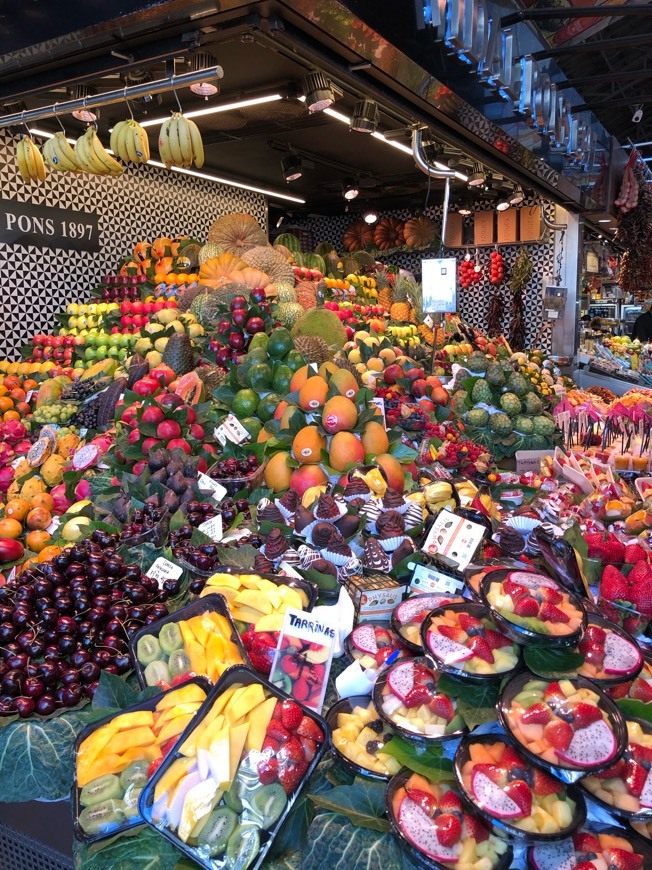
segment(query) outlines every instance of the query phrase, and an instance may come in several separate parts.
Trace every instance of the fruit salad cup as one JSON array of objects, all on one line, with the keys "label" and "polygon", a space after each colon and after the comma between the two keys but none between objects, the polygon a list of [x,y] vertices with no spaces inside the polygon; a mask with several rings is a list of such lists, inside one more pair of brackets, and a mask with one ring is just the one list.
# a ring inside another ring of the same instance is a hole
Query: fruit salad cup
[{"label": "fruit salad cup", "polygon": [[143,790],[139,806],[146,822],[207,870],[259,867],[301,789],[316,767],[327,745],[327,728],[324,720],[242,666],[229,671],[212,690],[196,717]]},{"label": "fruit salad cup", "polygon": [[525,645],[553,647],[576,647],[581,640],[587,621],[586,609],[580,598],[546,575],[522,571],[491,572],[481,582],[480,592],[483,602],[490,610],[499,628],[515,642]]},{"label": "fruit salad cup", "polygon": [[479,604],[464,602],[441,606],[429,614],[421,625],[421,637],[427,655],[433,659],[438,670],[470,681],[481,682],[500,680],[512,674],[520,665],[520,647],[498,630],[487,609]]},{"label": "fruit salad cup", "polygon": [[479,603],[482,603],[480,592],[481,583],[486,575],[498,570],[535,570],[524,563],[507,558],[496,558],[480,562],[470,563],[464,571],[464,578],[469,592],[473,600]]},{"label": "fruit salad cup", "polygon": [[590,772],[604,770],[621,756],[626,746],[626,729],[622,714],[609,697],[588,680],[581,677],[551,682],[542,680],[527,672],[517,675],[504,689],[498,708],[499,718],[508,735],[517,742],[519,749],[533,763],[541,766],[561,779],[573,782]]},{"label": "fruit salad cup", "polygon": [[456,710],[456,701],[448,695],[438,690],[439,672],[433,669],[425,657],[396,662],[380,675],[375,684],[373,694],[373,703],[380,717],[393,729],[408,740],[437,741],[457,736],[466,731],[466,724]]},{"label": "fruit salad cup", "polygon": [[333,753],[340,764],[355,775],[361,775],[377,779],[387,780],[401,769],[401,764],[392,756],[383,752],[384,747],[391,739],[395,732],[380,718],[369,696],[355,696],[338,701],[328,712],[326,720],[331,730],[331,745]]},{"label": "fruit salad cup", "polygon": [[404,646],[416,655],[422,655],[424,651],[421,639],[421,625],[429,612],[445,603],[461,603],[463,599],[458,596],[447,595],[436,593],[423,593],[425,594],[414,595],[399,604],[392,613],[391,620],[391,625],[395,632],[399,635]]},{"label": "fruit salad cup", "polygon": [[454,770],[464,798],[495,830],[511,838],[533,841],[553,841],[570,835],[585,821],[586,807],[581,792],[574,786],[565,784],[541,769],[534,768],[526,757],[518,751],[499,733],[465,737],[461,742],[454,757]]},{"label": "fruit salad cup", "polygon": [[583,870],[594,870],[594,868],[616,868],[616,870],[644,870],[648,867],[652,867],[652,849],[638,838],[617,828],[594,824],[583,828],[572,836],[556,843],[538,843],[528,850],[528,868],[535,870],[574,870],[579,867]]},{"label": "fruit salad cup", "polygon": [[130,650],[139,682],[143,687],[159,685],[168,686],[182,682],[190,676],[205,676],[214,684],[230,666],[241,664],[249,665],[249,659],[233,623],[226,600],[222,595],[213,594],[195,601],[165,618],[144,627],[133,635],[130,641]]},{"label": "fruit salad cup", "polygon": [[74,834],[77,839],[90,843],[143,823],[137,806],[141,791],[205,701],[209,687],[205,679],[193,679],[164,693],[91,725],[79,734],[75,743],[75,761],[73,795]]},{"label": "fruit salad cup", "polygon": [[411,862],[417,866],[442,870],[506,870],[512,862],[512,848],[505,840],[493,834],[474,812],[469,811],[461,799],[458,787],[448,782],[438,783],[405,769],[391,779],[386,794],[386,811],[394,832]]},{"label": "fruit salad cup", "polygon": [[652,701],[652,656],[648,653],[643,653],[643,662],[641,672],[632,680],[619,683],[608,688],[607,692],[612,699],[617,700],[621,698],[630,698],[641,701],[645,703]]},{"label": "fruit salad cup", "polygon": [[584,662],[578,670],[579,675],[588,678],[604,687],[632,680],[638,675],[643,665],[643,656],[636,643],[630,635],[617,625],[604,617],[589,612],[587,628],[577,650],[584,658]]},{"label": "fruit salad cup", "polygon": [[395,650],[399,650],[401,655],[407,655],[405,648],[395,631],[390,628],[387,622],[365,622],[355,627],[345,639],[344,648],[346,654],[350,660],[358,661],[363,670],[369,669],[374,670],[378,669]]},{"label": "fruit salad cup", "polygon": [[627,733],[627,746],[622,758],[595,775],[589,775],[582,779],[581,784],[591,798],[621,818],[631,822],[652,823],[652,723],[646,720],[628,719],[626,723]]}]

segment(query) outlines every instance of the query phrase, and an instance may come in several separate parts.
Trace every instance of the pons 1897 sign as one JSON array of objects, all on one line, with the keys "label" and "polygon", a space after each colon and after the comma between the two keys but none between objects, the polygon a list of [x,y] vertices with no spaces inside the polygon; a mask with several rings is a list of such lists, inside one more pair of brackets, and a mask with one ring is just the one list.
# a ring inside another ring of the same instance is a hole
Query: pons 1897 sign
[{"label": "pons 1897 sign", "polygon": [[97,213],[66,210],[54,207],[42,206],[19,202],[15,200],[0,199],[0,242],[11,245],[32,246],[69,250],[95,252],[100,251],[99,220]]}]

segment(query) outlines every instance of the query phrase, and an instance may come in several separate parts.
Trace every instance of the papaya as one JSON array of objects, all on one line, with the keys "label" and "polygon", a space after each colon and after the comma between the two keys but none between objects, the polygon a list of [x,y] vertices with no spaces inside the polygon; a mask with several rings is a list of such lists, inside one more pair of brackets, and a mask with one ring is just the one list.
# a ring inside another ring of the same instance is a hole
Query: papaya
[{"label": "papaya", "polygon": [[203,384],[196,371],[191,371],[177,379],[174,392],[183,399],[186,404],[191,405],[198,404],[202,394]]},{"label": "papaya", "polygon": [[98,376],[113,377],[119,366],[118,360],[112,359],[106,359],[95,363],[86,370],[79,380],[83,381]]},{"label": "papaya", "polygon": [[46,405],[54,403],[58,400],[66,387],[71,383],[70,379],[64,376],[58,376],[41,383],[36,400],[36,408]]}]

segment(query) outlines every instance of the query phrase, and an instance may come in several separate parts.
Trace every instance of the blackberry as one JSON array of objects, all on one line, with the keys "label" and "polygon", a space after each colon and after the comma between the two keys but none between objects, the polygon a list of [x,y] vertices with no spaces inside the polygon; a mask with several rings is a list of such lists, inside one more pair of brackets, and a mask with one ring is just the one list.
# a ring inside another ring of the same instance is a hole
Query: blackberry
[{"label": "blackberry", "polygon": [[368,727],[376,733],[380,734],[383,730],[383,724],[380,719],[376,719],[369,723]]},{"label": "blackberry", "polygon": [[375,753],[385,745],[382,741],[375,740],[369,740],[366,745],[366,750],[370,755]]}]

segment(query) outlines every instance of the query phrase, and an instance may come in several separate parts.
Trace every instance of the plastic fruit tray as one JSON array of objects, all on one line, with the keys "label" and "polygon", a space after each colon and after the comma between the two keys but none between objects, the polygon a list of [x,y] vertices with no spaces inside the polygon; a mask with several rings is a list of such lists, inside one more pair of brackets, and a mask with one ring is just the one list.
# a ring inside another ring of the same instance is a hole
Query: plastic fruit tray
[{"label": "plastic fruit tray", "polygon": [[[340,714],[347,714],[351,715],[356,707],[362,707],[367,708],[371,700],[370,696],[360,695],[342,699],[331,707],[326,716],[326,721],[330,729],[331,737],[331,750],[339,764],[355,776],[359,775],[374,779],[386,781],[390,779],[392,773],[382,773],[356,763],[343,752],[336,742],[335,733],[338,728],[338,718]],[[383,732],[375,736],[381,741],[384,733],[391,731],[383,722]],[[365,724],[363,730],[369,730]],[[399,769],[401,764],[397,763]]]},{"label": "plastic fruit tray", "polygon": [[[420,634],[420,626],[426,614],[446,603],[463,602],[459,596],[436,593],[425,593],[411,596],[395,607],[391,616],[391,627],[400,638],[402,644],[415,655],[422,655],[424,651]],[[410,632],[412,628],[414,640],[410,640],[407,636]]]}]

